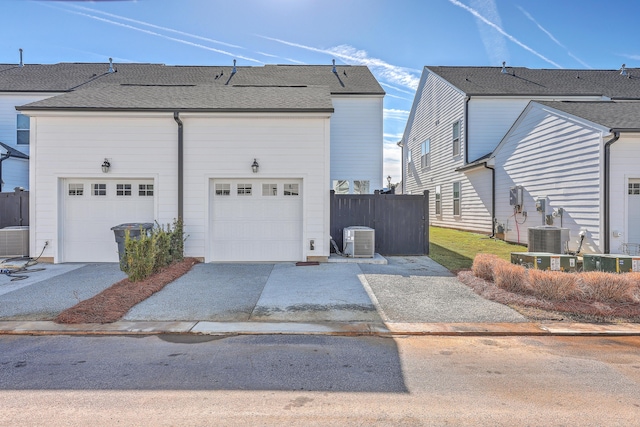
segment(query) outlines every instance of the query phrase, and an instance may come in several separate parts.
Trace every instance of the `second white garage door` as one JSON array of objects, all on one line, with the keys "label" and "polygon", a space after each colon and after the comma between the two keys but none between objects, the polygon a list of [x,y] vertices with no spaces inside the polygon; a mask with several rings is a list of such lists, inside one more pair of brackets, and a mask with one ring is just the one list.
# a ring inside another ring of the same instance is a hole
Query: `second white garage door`
[{"label": "second white garage door", "polygon": [[110,227],[124,223],[154,221],[154,186],[152,180],[129,179],[116,180],[96,179],[66,179],[63,184],[63,225],[62,258],[64,262],[118,262],[118,250],[114,234]]},{"label": "second white garage door", "polygon": [[216,179],[211,182],[211,261],[218,262],[298,261],[302,260],[302,214],[303,210],[302,199],[302,180],[292,179],[248,179],[230,180]]}]

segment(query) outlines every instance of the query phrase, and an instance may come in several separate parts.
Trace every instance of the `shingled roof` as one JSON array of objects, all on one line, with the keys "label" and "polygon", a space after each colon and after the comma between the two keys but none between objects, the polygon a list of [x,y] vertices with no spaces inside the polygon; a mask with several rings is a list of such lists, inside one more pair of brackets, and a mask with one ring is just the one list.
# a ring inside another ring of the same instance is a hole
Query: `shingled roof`
[{"label": "shingled roof", "polygon": [[114,109],[129,110],[264,111],[332,111],[330,95],[371,95],[382,96],[386,93],[366,66],[336,66],[335,73],[332,66],[304,65],[267,65],[258,67],[204,66],[168,66],[161,64],[114,64],[113,72],[109,72],[109,64],[62,63],[49,65],[27,64],[22,67],[9,64],[0,64],[0,92],[61,92],[61,95],[20,107],[20,110],[51,109],[82,110]]},{"label": "shingled roof", "polygon": [[613,131],[640,131],[640,102],[629,101],[621,102],[582,102],[560,101],[535,101],[540,104],[548,106],[553,108],[590,121],[608,128]]},{"label": "shingled roof", "polygon": [[626,68],[627,76],[621,75],[620,70],[588,70],[566,69],[531,69],[523,67],[506,67],[506,73],[502,73],[502,67],[428,66],[426,68],[470,96],[602,96],[614,99],[640,99],[640,69]]}]

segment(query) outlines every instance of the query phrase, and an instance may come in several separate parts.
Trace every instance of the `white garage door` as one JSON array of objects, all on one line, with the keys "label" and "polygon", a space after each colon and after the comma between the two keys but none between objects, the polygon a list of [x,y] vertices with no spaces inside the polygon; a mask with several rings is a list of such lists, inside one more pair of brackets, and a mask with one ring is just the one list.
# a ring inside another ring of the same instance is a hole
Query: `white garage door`
[{"label": "white garage door", "polygon": [[90,179],[66,179],[63,186],[63,220],[62,261],[67,262],[118,262],[118,250],[112,227],[118,224],[136,222],[154,222],[154,190],[153,180],[126,179],[118,180]]},{"label": "white garage door", "polygon": [[211,259],[216,262],[225,261],[299,261],[302,257],[302,180],[290,179],[259,179],[221,180],[215,179],[211,186]]},{"label": "white garage door", "polygon": [[628,228],[626,242],[640,244],[640,179],[630,179],[628,185]]}]

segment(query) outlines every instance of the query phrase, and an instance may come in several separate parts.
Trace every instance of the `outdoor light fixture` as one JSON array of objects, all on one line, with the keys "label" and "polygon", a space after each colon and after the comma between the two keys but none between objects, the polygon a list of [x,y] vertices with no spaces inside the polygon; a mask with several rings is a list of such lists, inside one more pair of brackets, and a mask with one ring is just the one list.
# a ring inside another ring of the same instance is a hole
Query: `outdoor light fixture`
[{"label": "outdoor light fixture", "polygon": [[391,187],[391,179],[392,179],[390,175],[388,175],[387,178],[388,183],[388,187],[386,187],[390,189]]},{"label": "outdoor light fixture", "polygon": [[108,173],[109,170],[111,165],[107,158],[105,158],[105,159],[101,166],[103,174],[104,173]]},{"label": "outdoor light fixture", "polygon": [[253,173],[257,173],[259,168],[259,163],[258,165],[257,159],[254,158],[254,160],[251,166]]}]

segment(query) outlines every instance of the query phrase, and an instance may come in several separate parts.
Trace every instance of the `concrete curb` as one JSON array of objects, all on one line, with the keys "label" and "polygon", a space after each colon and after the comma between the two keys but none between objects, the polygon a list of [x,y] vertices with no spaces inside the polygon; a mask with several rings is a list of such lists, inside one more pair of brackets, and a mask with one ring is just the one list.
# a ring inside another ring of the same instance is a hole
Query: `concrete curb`
[{"label": "concrete curb", "polygon": [[640,336],[640,324],[631,323],[611,324],[558,323],[394,323],[338,322],[314,323],[270,322],[156,322],[148,321],[140,322],[122,321],[109,324],[58,324],[51,321],[0,321],[0,335],[141,335],[180,334],[214,335],[219,336],[252,335],[323,335],[346,336],[451,336],[455,337],[476,336]]}]

